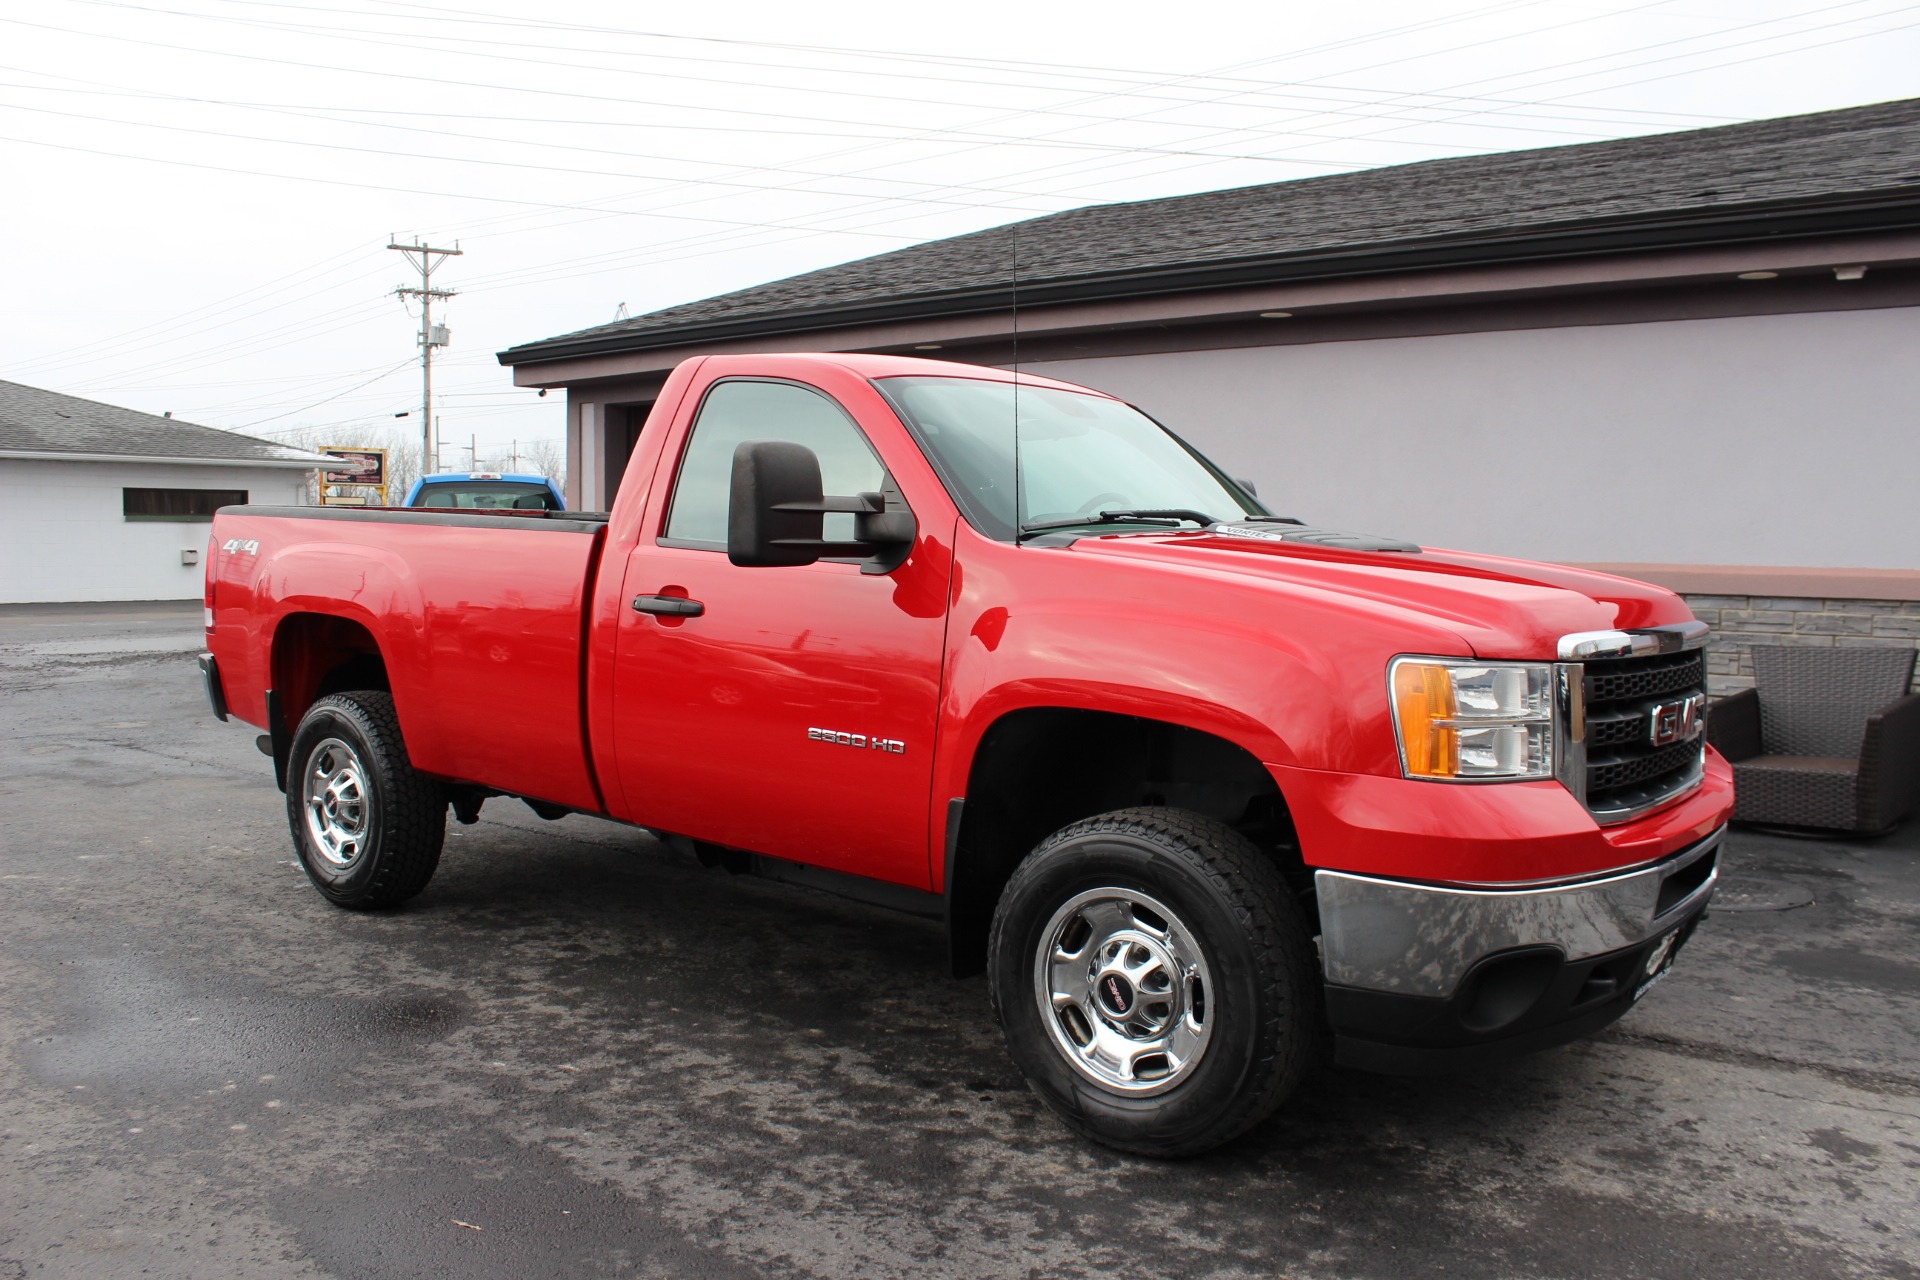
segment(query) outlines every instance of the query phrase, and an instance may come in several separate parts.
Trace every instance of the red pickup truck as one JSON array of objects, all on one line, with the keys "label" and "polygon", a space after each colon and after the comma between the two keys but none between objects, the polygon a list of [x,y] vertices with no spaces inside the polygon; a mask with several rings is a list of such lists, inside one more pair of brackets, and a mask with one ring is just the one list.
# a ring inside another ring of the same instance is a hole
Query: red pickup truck
[{"label": "red pickup truck", "polygon": [[1669,591],[1605,575],[1324,530],[1281,515],[1143,413],[1098,391],[998,370],[893,356],[772,355],[692,358],[673,372],[647,421],[610,514],[230,507],[215,516],[206,581],[206,684],[215,712],[264,728],[300,860],[318,891],[344,908],[388,907],[421,892],[437,867],[448,811],[470,823],[487,797],[518,796],[544,817],[588,813],[649,829],[708,862],[882,902],[944,920],[956,974],[984,971],[1013,1056],[1039,1096],[1082,1135],[1133,1152],[1188,1155],[1227,1141],[1277,1108],[1319,1051],[1365,1069],[1415,1072],[1563,1042],[1609,1024],[1664,973],[1707,907],[1733,791],[1729,768],[1704,742],[1704,628]]}]

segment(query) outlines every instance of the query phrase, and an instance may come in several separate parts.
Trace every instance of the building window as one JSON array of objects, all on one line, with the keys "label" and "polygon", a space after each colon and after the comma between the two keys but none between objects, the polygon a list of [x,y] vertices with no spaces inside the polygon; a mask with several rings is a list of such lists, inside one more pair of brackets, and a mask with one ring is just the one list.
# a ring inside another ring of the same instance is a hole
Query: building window
[{"label": "building window", "polygon": [[248,501],[248,490],[135,488],[123,488],[123,514],[127,521],[184,521],[209,522],[218,508],[233,505],[245,505]]}]

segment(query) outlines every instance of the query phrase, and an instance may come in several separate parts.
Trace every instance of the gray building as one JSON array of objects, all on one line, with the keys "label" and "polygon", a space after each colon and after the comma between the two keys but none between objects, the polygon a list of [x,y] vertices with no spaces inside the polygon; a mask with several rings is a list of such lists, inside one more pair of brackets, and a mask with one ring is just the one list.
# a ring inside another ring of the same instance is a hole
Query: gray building
[{"label": "gray building", "polygon": [[0,382],[0,587],[0,603],[196,599],[201,597],[212,514],[220,506],[251,502],[284,504],[306,502],[314,469],[328,459],[259,439],[10,382]]},{"label": "gray building", "polygon": [[500,355],[519,385],[567,389],[571,501],[605,506],[667,372],[688,355],[793,350],[883,351],[1008,366],[1097,387],[1132,400],[1257,486],[1271,506],[1324,524],[1515,556],[1601,566],[1680,589],[1731,641],[1716,658],[1723,688],[1744,675],[1743,638],[1788,635],[1813,644],[1914,643],[1920,619],[1920,99],[1690,132],[1415,164],[1165,199],[1090,207],[930,243],[514,348]]}]

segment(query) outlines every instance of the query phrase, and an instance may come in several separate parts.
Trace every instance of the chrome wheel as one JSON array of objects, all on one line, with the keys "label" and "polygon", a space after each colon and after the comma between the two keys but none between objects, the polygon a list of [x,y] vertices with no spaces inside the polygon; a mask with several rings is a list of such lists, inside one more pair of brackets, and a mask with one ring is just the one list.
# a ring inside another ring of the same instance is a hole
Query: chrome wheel
[{"label": "chrome wheel", "polygon": [[1212,1028],[1211,976],[1196,937],[1165,904],[1142,892],[1114,887],[1090,890],[1075,895],[1056,911],[1043,932],[1034,965],[1034,993],[1054,1044],[1079,1073],[1106,1089],[1127,1096],[1149,1096],[1170,1090],[1193,1072],[1207,1048]]},{"label": "chrome wheel", "polygon": [[352,747],[336,737],[322,740],[307,757],[303,795],[307,830],[314,848],[330,870],[342,871],[352,866],[365,851],[372,822],[372,798],[362,762]]}]

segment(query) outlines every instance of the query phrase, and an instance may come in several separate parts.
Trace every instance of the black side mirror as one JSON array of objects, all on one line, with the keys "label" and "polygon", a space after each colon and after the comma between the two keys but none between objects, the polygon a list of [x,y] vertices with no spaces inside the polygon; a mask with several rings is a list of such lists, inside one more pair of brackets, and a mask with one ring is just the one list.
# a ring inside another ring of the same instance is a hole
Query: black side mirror
[{"label": "black side mirror", "polygon": [[802,445],[784,442],[744,442],[736,448],[732,466],[727,551],[732,564],[744,566],[784,566],[810,564],[818,560],[822,532],[822,478],[817,456]]},{"label": "black side mirror", "polygon": [[[867,558],[863,573],[887,573],[905,562],[917,533],[917,523],[909,510],[888,511],[885,495],[874,493],[825,497],[818,457],[803,445],[776,441],[748,441],[737,446],[733,460],[729,514],[728,555],[732,564],[749,567],[805,565],[827,557]],[[855,514],[855,542],[828,542],[823,539],[823,515],[830,512]]]}]

